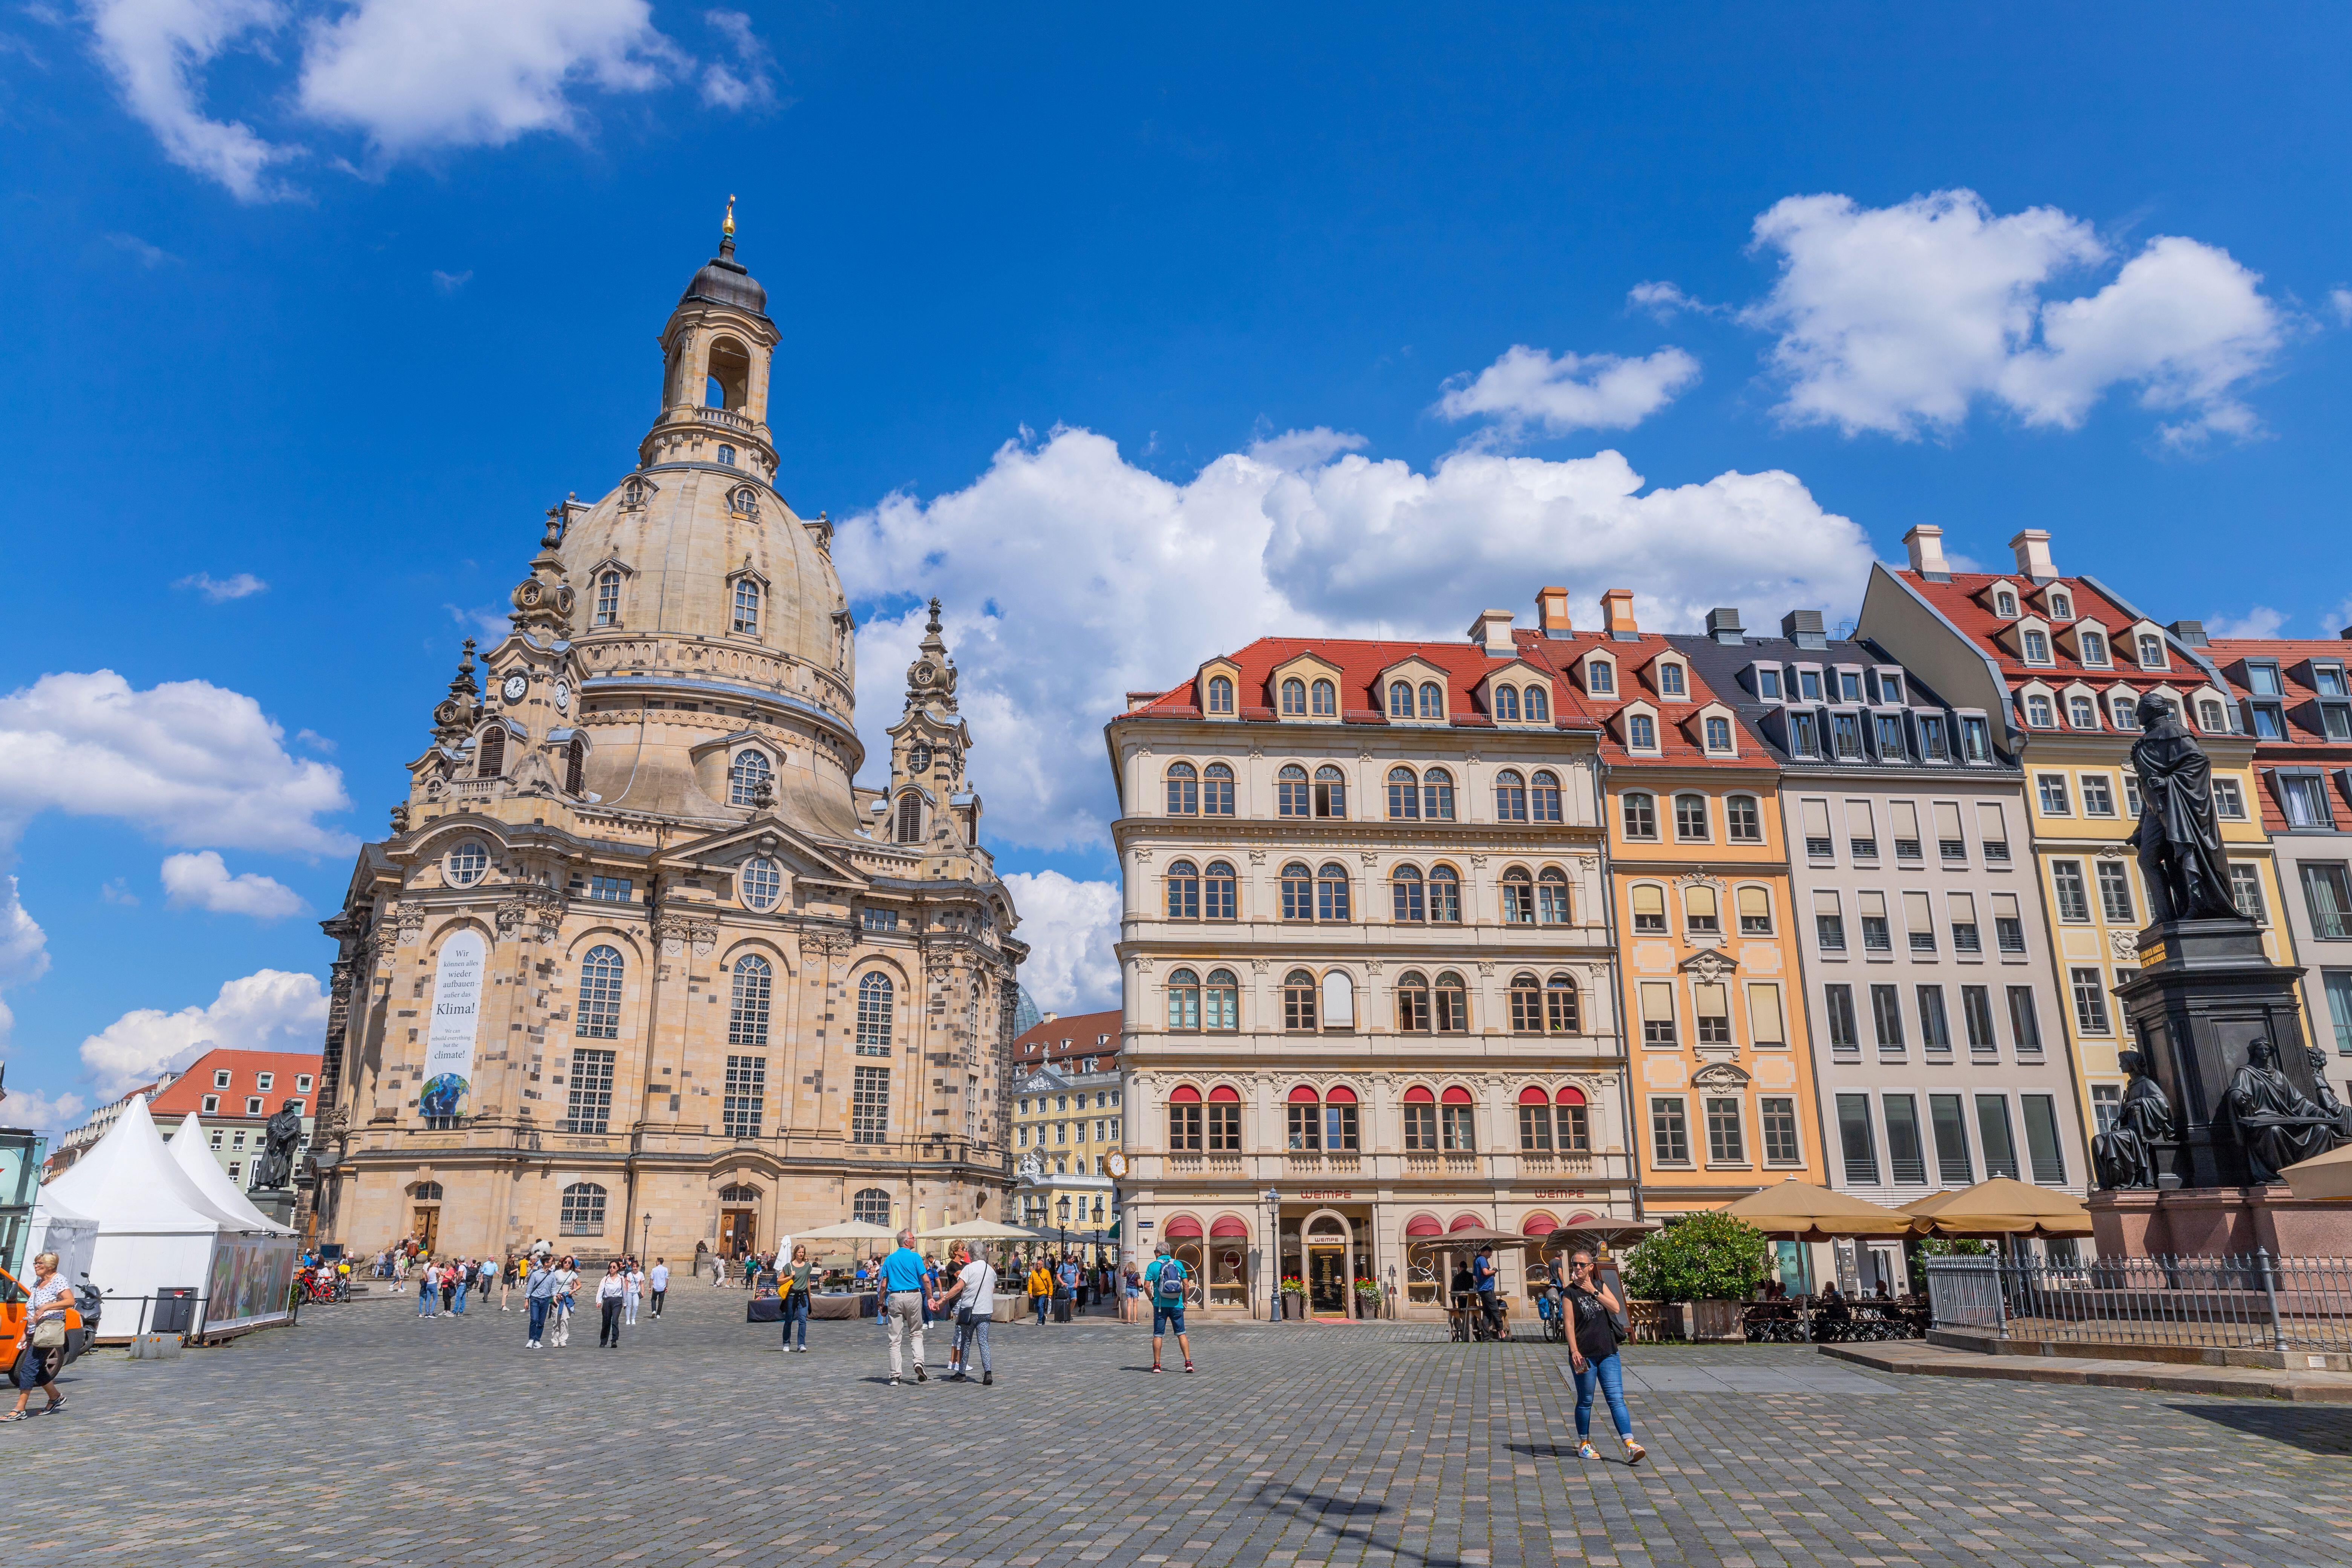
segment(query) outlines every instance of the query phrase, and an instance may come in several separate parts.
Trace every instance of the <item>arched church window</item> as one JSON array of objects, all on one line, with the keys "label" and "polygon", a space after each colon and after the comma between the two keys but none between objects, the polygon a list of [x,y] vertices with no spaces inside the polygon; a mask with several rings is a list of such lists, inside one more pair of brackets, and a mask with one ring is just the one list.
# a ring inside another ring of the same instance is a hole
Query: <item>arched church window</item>
[{"label": "arched church window", "polygon": [[476,774],[477,778],[493,778],[502,775],[506,734],[502,725],[494,724],[481,734],[478,743]]},{"label": "arched church window", "polygon": [[720,444],[716,448],[716,460],[723,466],[735,467],[737,461],[735,449],[731,445]]},{"label": "arched church window", "polygon": [[449,854],[446,863],[446,877],[452,885],[462,887],[471,886],[479,881],[486,873],[488,862],[487,851],[480,840],[469,838],[457,845]]},{"label": "arched church window", "polygon": [[855,1051],[856,1055],[887,1057],[890,1053],[894,1004],[894,987],[887,974],[871,971],[860,980],[857,995]]},{"label": "arched church window", "polygon": [[761,590],[758,582],[746,576],[736,582],[733,604],[732,629],[735,633],[756,636],[759,632]]},{"label": "arched church window", "polygon": [[780,900],[782,882],[780,868],[774,860],[761,856],[746,862],[740,876],[739,885],[741,900],[748,908],[763,912],[773,908]]},{"label": "arched church window", "polygon": [[920,841],[922,826],[922,803],[919,794],[911,790],[901,795],[898,808],[896,837],[898,842],[912,844]]},{"label": "arched church window", "polygon": [[761,784],[773,780],[770,762],[761,751],[748,748],[735,754],[730,768],[730,805],[749,807],[753,805]]},{"label": "arched church window", "polygon": [[729,1045],[763,1047],[768,1044],[772,972],[766,960],[756,954],[746,954],[734,966],[729,1036]]},{"label": "arched church window", "polygon": [[617,570],[608,570],[598,576],[593,624],[599,626],[617,626],[620,620],[619,610],[621,574]]},{"label": "arched church window", "polygon": [[632,477],[624,486],[624,506],[631,510],[644,507],[646,497],[646,487],[643,479]]},{"label": "arched church window", "polygon": [[574,734],[567,744],[565,755],[566,767],[564,786],[566,793],[576,795],[584,794],[584,764],[586,749],[583,738]]},{"label": "arched church window", "polygon": [[624,964],[620,952],[610,945],[600,945],[591,950],[583,961],[577,1001],[575,1034],[586,1038],[618,1038]]}]

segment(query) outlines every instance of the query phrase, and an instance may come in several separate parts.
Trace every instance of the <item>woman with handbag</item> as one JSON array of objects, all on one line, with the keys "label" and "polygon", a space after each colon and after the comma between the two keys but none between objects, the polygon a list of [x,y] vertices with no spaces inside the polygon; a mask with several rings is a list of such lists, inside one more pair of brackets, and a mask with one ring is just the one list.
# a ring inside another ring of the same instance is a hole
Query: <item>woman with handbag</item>
[{"label": "woman with handbag", "polygon": [[75,1305],[71,1289],[58,1272],[58,1258],[55,1252],[43,1252],[33,1259],[36,1278],[27,1310],[28,1341],[13,1370],[19,1392],[14,1410],[3,1419],[15,1422],[27,1418],[27,1404],[33,1388],[45,1388],[47,1400],[44,1414],[61,1410],[66,1404],[54,1381],[64,1362],[68,1313]]},{"label": "woman with handbag", "polygon": [[1589,1436],[1595,1384],[1604,1392],[1629,1467],[1640,1464],[1647,1452],[1633,1436],[1633,1422],[1623,1397],[1622,1365],[1618,1356],[1623,1306],[1612,1288],[1597,1275],[1594,1254],[1582,1247],[1572,1252],[1565,1305],[1571,1316],[1570,1333],[1571,1365],[1577,1393],[1576,1417],[1580,1457],[1590,1460],[1600,1457]]},{"label": "woman with handbag", "polygon": [[997,1274],[977,1247],[964,1249],[965,1261],[954,1285],[942,1293],[938,1305],[941,1311],[954,1306],[956,1325],[954,1367],[947,1381],[969,1381],[969,1367],[975,1353],[982,1369],[982,1384],[992,1385],[992,1369],[990,1359],[988,1331],[992,1319]]},{"label": "woman with handbag", "polygon": [[[783,1349],[790,1353],[806,1353],[807,1326],[812,1305],[813,1267],[804,1244],[793,1247],[789,1265],[780,1271],[779,1284],[782,1298],[781,1317]],[[799,1343],[795,1347],[793,1341],[796,1324]]]}]

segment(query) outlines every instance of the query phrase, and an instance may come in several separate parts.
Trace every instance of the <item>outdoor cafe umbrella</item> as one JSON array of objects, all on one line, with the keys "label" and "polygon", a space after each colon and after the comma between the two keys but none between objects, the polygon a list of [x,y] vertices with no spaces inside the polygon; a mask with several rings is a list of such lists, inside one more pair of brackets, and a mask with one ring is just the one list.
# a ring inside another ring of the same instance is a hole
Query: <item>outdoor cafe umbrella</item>
[{"label": "outdoor cafe umbrella", "polygon": [[1031,1229],[982,1218],[972,1218],[919,1233],[922,1238],[977,1240],[1033,1240],[1037,1233]]},{"label": "outdoor cafe umbrella", "polygon": [[2295,1197],[2307,1200],[2352,1198],[2352,1146],[2346,1146],[2286,1167],[2280,1174],[2290,1186]]},{"label": "outdoor cafe umbrella", "polygon": [[1808,1241],[1823,1241],[1837,1237],[1910,1235],[1920,1226],[1906,1214],[1791,1178],[1730,1202],[1720,1212],[1746,1222],[1768,1235]]},{"label": "outdoor cafe umbrella", "polygon": [[829,1226],[795,1233],[793,1238],[795,1242],[819,1240],[850,1240],[889,1241],[895,1239],[895,1232],[886,1226],[852,1219]]},{"label": "outdoor cafe umbrella", "polygon": [[1905,1205],[1902,1212],[1927,1223],[1936,1236],[1951,1238],[1998,1237],[2082,1237],[2093,1234],[2093,1222],[2084,1204],[2062,1192],[1997,1176],[1963,1190],[1940,1192]]}]

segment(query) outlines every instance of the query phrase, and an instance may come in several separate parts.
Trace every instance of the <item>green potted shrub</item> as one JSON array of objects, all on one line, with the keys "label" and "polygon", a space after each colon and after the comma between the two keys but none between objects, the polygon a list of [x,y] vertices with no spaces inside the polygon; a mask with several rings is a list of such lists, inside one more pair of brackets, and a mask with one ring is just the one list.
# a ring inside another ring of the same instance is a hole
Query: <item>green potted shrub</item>
[{"label": "green potted shrub", "polygon": [[1632,1296],[1692,1306],[1690,1337],[1702,1340],[1740,1340],[1744,1304],[1768,1272],[1769,1243],[1762,1231],[1735,1217],[1711,1212],[1696,1212],[1676,1216],[1626,1254],[1622,1275]]}]

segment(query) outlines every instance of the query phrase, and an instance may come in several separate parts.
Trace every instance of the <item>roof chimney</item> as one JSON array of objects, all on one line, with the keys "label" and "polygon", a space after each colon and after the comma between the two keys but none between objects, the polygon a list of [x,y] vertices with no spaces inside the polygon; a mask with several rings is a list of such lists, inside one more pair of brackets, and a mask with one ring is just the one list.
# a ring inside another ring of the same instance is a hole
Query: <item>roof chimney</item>
[{"label": "roof chimney", "polygon": [[2183,619],[2173,622],[2168,629],[2185,647],[2202,647],[2209,646],[2209,638],[2201,621]]},{"label": "roof chimney", "polygon": [[2019,531],[2010,542],[2014,552],[2017,572],[2033,581],[2046,582],[2058,576],[2049,549],[2051,535],[2046,530],[2030,529]]},{"label": "roof chimney", "polygon": [[1744,646],[1745,637],[1739,611],[1735,607],[1719,607],[1709,611],[1706,620],[1707,635],[1716,642],[1731,646]]},{"label": "roof chimney", "polygon": [[1537,595],[1539,628],[1545,637],[1562,638],[1571,636],[1572,628],[1570,612],[1568,592],[1564,587],[1548,586],[1539,589]]},{"label": "roof chimney", "polygon": [[1491,657],[1510,657],[1515,650],[1512,636],[1513,614],[1506,610],[1487,609],[1480,613],[1468,630],[1469,638]]},{"label": "roof chimney", "polygon": [[1815,610],[1795,610],[1782,616],[1781,630],[1783,637],[1804,648],[1821,649],[1827,647],[1822,612]]},{"label": "roof chimney", "polygon": [[1613,640],[1636,640],[1640,635],[1634,614],[1634,597],[1633,590],[1619,588],[1610,590],[1601,595],[1604,631]]},{"label": "roof chimney", "polygon": [[1915,526],[1903,536],[1908,551],[1910,569],[1931,581],[1949,581],[1949,569],[1941,545],[1942,531],[1937,525],[1921,524]]}]

